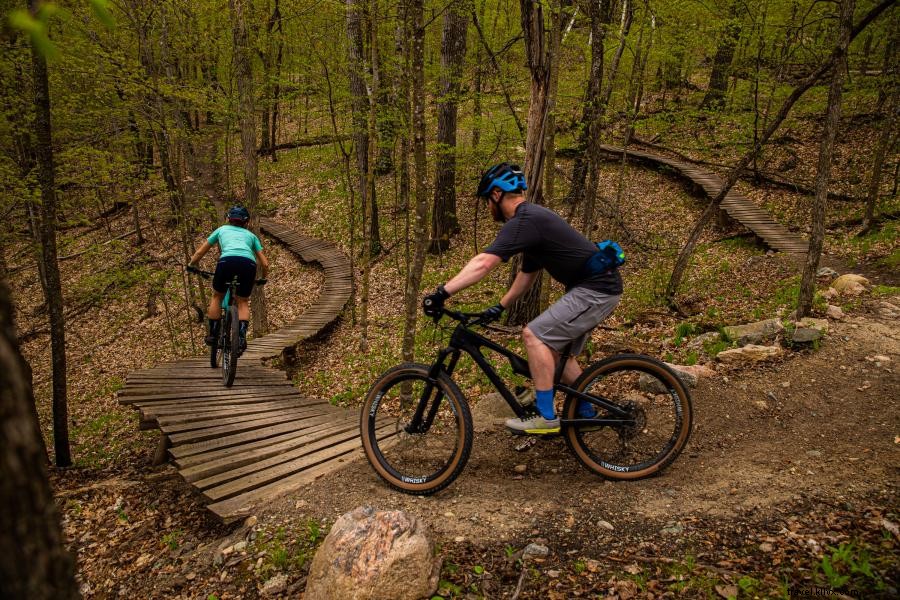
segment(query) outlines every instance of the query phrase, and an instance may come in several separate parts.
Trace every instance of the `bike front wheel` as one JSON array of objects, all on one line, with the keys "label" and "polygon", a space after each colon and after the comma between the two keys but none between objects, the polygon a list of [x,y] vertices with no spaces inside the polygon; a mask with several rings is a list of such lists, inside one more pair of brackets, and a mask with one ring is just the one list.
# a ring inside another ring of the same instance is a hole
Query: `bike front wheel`
[{"label": "bike front wheel", "polygon": [[469,457],[473,438],[473,428],[470,410],[459,388],[446,374],[442,373],[433,381],[429,380],[429,366],[415,363],[404,363],[385,372],[370,388],[361,410],[361,439],[366,456],[378,475],[398,491],[418,495],[431,495],[443,489],[453,482],[463,469]]},{"label": "bike front wheel", "polygon": [[222,325],[224,336],[222,352],[222,370],[223,383],[225,387],[232,387],[235,378],[237,369],[237,361],[240,351],[240,336],[239,329],[240,325],[236,306],[232,305],[228,307],[227,314]]},{"label": "bike front wheel", "polygon": [[588,469],[604,477],[619,480],[634,480],[654,475],[673,462],[685,446],[690,436],[692,424],[692,407],[689,393],[672,369],[656,359],[642,355],[622,354],[592,364],[582,374],[572,387],[578,391],[615,404],[626,413],[625,417],[614,415],[608,409],[597,408],[596,418],[615,422],[611,424],[599,425],[578,421],[579,398],[573,395],[567,396],[563,410],[564,419],[573,421],[565,426],[564,433],[568,447]]}]

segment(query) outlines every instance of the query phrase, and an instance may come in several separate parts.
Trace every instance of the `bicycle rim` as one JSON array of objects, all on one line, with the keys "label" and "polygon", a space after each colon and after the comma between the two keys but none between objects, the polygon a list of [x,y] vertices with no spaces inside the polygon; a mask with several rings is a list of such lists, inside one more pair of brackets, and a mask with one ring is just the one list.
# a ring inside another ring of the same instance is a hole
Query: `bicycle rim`
[{"label": "bicycle rim", "polygon": [[[374,469],[384,480],[398,490],[408,493],[422,495],[433,494],[453,482],[465,466],[471,449],[472,437],[472,421],[468,407],[456,385],[444,375],[439,377],[436,386],[428,381],[428,369],[427,365],[409,364],[396,367],[383,375],[372,387],[363,406],[361,421],[361,432],[364,450]],[[409,427],[419,404],[424,397],[424,416],[433,415],[430,427],[412,433]]]},{"label": "bicycle rim", "polygon": [[[581,462],[592,471],[612,479],[638,479],[658,473],[675,459],[687,443],[690,434],[692,421],[692,408],[689,394],[672,370],[653,358],[637,355],[619,355],[592,365],[585,371],[574,387],[579,391],[609,400],[628,411],[632,422],[619,425],[593,426],[574,423],[566,427],[565,436],[568,445]],[[571,395],[564,406],[565,419],[576,419],[579,401]],[[607,411],[599,409],[598,418],[613,418]]]},{"label": "bicycle rim", "polygon": [[239,330],[239,323],[236,306],[231,305],[228,310],[228,315],[223,325],[225,335],[223,347],[222,351],[223,383],[226,387],[231,387],[234,381],[236,375],[238,354],[240,341]]}]

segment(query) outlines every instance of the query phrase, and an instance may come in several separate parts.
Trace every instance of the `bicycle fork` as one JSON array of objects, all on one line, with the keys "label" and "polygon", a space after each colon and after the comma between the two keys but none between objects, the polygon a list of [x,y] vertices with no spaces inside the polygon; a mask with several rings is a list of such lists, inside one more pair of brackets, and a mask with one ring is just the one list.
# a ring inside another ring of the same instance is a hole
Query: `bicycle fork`
[{"label": "bicycle fork", "polygon": [[[437,384],[437,380],[443,370],[448,376],[452,375],[461,353],[459,350],[448,348],[440,351],[437,359],[433,364],[429,372],[427,383],[421,394],[417,404],[416,410],[411,420],[404,428],[405,432],[411,434],[428,432],[435,418],[444,394]],[[429,400],[436,387],[437,391],[429,407]],[[450,356],[450,362],[445,366],[444,362]]]}]

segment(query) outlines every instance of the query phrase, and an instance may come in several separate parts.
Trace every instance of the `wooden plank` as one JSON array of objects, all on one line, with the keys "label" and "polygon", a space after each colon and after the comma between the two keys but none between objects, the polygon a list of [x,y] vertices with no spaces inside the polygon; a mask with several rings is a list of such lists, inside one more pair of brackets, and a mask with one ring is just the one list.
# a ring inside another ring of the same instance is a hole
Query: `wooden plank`
[{"label": "wooden plank", "polygon": [[315,466],[361,448],[361,443],[358,436],[333,446],[329,446],[296,459],[251,474],[218,486],[208,488],[202,491],[203,497],[210,501],[219,501],[264,486],[309,467]]},{"label": "wooden plank", "polygon": [[[266,458],[262,456],[248,461],[241,465],[235,465],[231,468],[223,469],[217,473],[192,481],[193,485],[201,490],[216,488],[227,489],[226,484],[284,464],[351,441],[357,446],[361,445],[358,428],[352,426],[339,431],[320,432],[295,440],[292,447],[276,453]],[[234,495],[232,492],[225,495]]]},{"label": "wooden plank", "polygon": [[163,427],[164,433],[173,434],[203,429],[207,430],[212,428],[219,429],[231,425],[246,425],[256,421],[278,417],[286,417],[311,414],[321,414],[322,410],[318,407],[297,407],[268,409],[261,413],[254,413],[229,417],[216,417],[193,421],[173,422]]},{"label": "wooden plank", "polygon": [[298,431],[315,425],[335,420],[334,415],[323,415],[323,416],[303,418],[273,426],[241,433],[222,436],[217,438],[200,442],[181,444],[170,449],[170,455],[177,459],[206,452],[212,450],[222,449],[250,442],[271,438],[277,435],[294,431]]},{"label": "wooden plank", "polygon": [[286,411],[279,415],[265,418],[244,420],[237,423],[169,434],[167,433],[175,446],[186,443],[194,443],[214,439],[223,435],[228,435],[245,432],[291,422],[308,417],[317,417],[323,414],[319,409],[303,409],[296,411]]},{"label": "wooden plank", "polygon": [[269,457],[282,451],[295,447],[299,440],[307,439],[320,434],[327,435],[349,428],[358,430],[358,420],[354,418],[329,421],[301,430],[287,433],[264,440],[243,444],[225,449],[212,451],[179,459],[175,461],[181,475],[189,481],[195,480],[221,471],[223,466],[228,468],[232,465],[236,465],[245,459],[251,459],[256,460]]}]

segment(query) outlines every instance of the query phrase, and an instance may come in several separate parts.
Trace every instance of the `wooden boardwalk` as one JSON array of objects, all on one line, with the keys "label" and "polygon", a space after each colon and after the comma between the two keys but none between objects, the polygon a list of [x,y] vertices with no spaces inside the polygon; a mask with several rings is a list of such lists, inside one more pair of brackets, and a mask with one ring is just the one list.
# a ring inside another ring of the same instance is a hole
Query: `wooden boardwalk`
[{"label": "wooden boardwalk", "polygon": [[280,355],[283,350],[320,333],[336,320],[351,295],[351,274],[348,258],[332,244],[304,236],[270,219],[261,219],[262,231],[279,240],[306,262],[318,262],[325,270],[325,282],[316,303],[296,320],[274,333],[250,341],[238,364],[238,373],[233,388],[223,388],[220,370],[210,368],[208,358],[195,358],[163,363],[154,368],[130,373],[118,401],[139,410],[142,429],[159,429],[169,445],[168,452],[180,475],[201,493],[213,513],[227,522],[241,518],[266,501],[302,486],[359,455],[358,412],[332,407],[326,401],[303,398],[287,379],[284,372],[263,366],[260,360]]},{"label": "wooden boardwalk", "polygon": [[[762,240],[771,249],[794,255],[805,255],[808,250],[808,242],[800,236],[792,232],[777,222],[764,210],[758,207],[743,195],[733,189],[728,192],[721,205],[721,209],[727,213],[729,217],[746,227]],[[722,188],[725,182],[719,176],[694,163],[629,148],[626,152],[629,159],[657,165],[665,165],[702,188],[710,198],[714,198]],[[620,147],[604,145],[600,148],[605,152],[621,156],[624,150]]]}]

